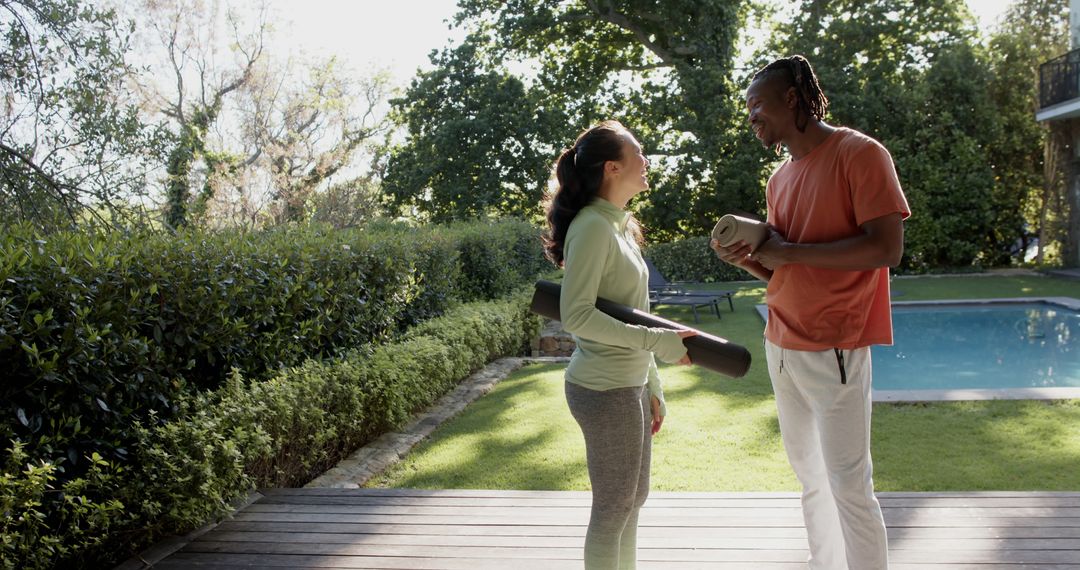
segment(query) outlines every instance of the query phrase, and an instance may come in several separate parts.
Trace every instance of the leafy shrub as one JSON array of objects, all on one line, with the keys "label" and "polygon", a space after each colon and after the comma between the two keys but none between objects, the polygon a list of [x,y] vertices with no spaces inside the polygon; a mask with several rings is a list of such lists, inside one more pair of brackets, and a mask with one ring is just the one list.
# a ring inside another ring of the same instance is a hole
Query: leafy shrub
[{"label": "leafy shrub", "polygon": [[229,510],[231,504],[255,487],[300,486],[365,443],[406,423],[413,413],[429,405],[472,372],[498,356],[520,353],[540,326],[537,317],[527,312],[528,296],[520,292],[509,300],[467,304],[411,330],[396,342],[357,349],[330,360],[311,360],[281,371],[267,381],[252,381],[235,371],[220,389],[184,398],[178,417],[166,423],[141,422],[134,428],[137,438],[132,451],[139,469],[126,472],[96,456],[88,478],[65,484],[63,500],[46,492],[56,481],[55,465],[33,464],[17,443],[8,453],[8,461],[0,481],[0,494],[6,518],[2,536],[4,565],[14,568],[49,568],[60,561],[79,568],[107,562],[118,544],[130,549],[167,533],[184,533]]},{"label": "leafy shrub", "polygon": [[27,230],[11,232],[0,238],[0,359],[9,367],[0,410],[8,420],[0,424],[0,438],[24,440],[30,454],[67,458],[67,470],[92,450],[120,460],[126,456],[125,439],[96,429],[155,411],[161,419],[173,415],[176,398],[186,389],[216,389],[233,368],[255,378],[314,356],[330,356],[374,340],[441,313],[458,299],[494,298],[529,278],[539,263],[512,257],[534,254],[521,244],[535,242],[536,230],[517,221],[486,226],[477,224],[431,230],[329,231],[323,228],[297,228],[253,234],[229,233],[131,236],[56,234],[43,241]]},{"label": "leafy shrub", "polygon": [[30,568],[50,568],[60,560],[81,560],[85,554],[98,548],[104,543],[113,529],[132,524],[132,516],[115,496],[125,472],[123,468],[107,461],[95,453],[86,458],[89,465],[84,476],[66,481],[56,490],[57,467],[51,463],[31,460],[18,441],[5,450],[5,463],[0,478],[0,511],[4,515],[0,525],[0,566],[6,570],[20,570]]},{"label": "leafy shrub", "polygon": [[414,273],[416,280],[417,293],[404,308],[400,319],[399,328],[403,330],[425,320],[441,315],[454,301],[465,300],[460,287],[463,271],[461,260],[460,244],[453,234],[442,227],[437,227],[425,232],[411,232],[412,235],[403,234],[398,238],[404,242],[409,243],[413,253],[417,255],[417,259]]},{"label": "leafy shrub", "polygon": [[0,359],[10,366],[1,409],[9,420],[0,426],[3,440],[22,439],[32,455],[46,459],[67,458],[60,471],[80,470],[79,459],[95,450],[110,459],[125,459],[130,435],[112,428],[156,409],[162,418],[175,412],[175,400],[187,386],[209,390],[219,385],[231,367],[254,376],[313,357],[382,338],[396,328],[398,316],[419,291],[413,276],[416,255],[402,241],[370,239],[358,234],[328,234],[305,230],[252,235],[137,236],[124,242],[112,236],[55,235],[46,241],[8,234],[0,247]]},{"label": "leafy shrub", "polygon": [[549,269],[550,265],[544,257],[540,234],[532,225],[520,220],[507,219],[495,224],[486,225],[482,223],[460,224],[452,227],[457,233],[462,265],[462,282],[460,286],[462,297],[466,301],[497,298],[508,294],[524,282]]},{"label": "leafy shrub", "polygon": [[[5,382],[0,385],[0,442],[15,442],[30,465],[50,465],[49,484],[58,489],[92,474],[96,459],[128,468],[148,458],[134,459],[132,449],[144,435],[139,429],[153,430],[181,411],[180,402],[193,392],[220,389],[233,369],[253,383],[310,358],[339,358],[365,344],[384,341],[410,325],[435,317],[462,300],[505,291],[532,277],[530,267],[541,267],[539,261],[514,259],[514,255],[540,255],[536,229],[519,221],[424,229],[384,225],[365,231],[306,227],[247,234],[190,232],[176,235],[53,234],[41,239],[29,228],[10,228],[0,239],[0,362],[5,363]],[[510,269],[505,271],[465,265],[472,258],[493,259]],[[219,461],[229,461],[229,450],[207,449]],[[59,518],[49,510],[42,515],[54,524]],[[4,450],[0,464],[11,458],[13,451]],[[484,270],[496,284],[484,283]],[[200,460],[197,455],[176,462]]]},{"label": "leafy shrub", "polygon": [[663,275],[670,281],[714,282],[754,279],[750,274],[720,260],[709,246],[709,237],[693,237],[668,243],[649,245],[645,252],[645,256],[651,259]]}]

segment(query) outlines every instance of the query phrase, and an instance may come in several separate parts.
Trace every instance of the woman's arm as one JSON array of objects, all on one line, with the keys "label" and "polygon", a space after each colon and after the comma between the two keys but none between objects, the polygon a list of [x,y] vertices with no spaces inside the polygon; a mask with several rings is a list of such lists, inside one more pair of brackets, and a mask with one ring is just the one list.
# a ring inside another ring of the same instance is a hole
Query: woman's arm
[{"label": "woman's arm", "polygon": [[582,338],[615,346],[652,351],[664,362],[677,362],[687,353],[677,331],[673,330],[640,326],[624,323],[598,310],[595,305],[601,281],[610,256],[618,255],[616,237],[609,223],[602,219],[576,219],[568,232],[564,248],[564,276],[561,289],[560,310],[564,330]]}]

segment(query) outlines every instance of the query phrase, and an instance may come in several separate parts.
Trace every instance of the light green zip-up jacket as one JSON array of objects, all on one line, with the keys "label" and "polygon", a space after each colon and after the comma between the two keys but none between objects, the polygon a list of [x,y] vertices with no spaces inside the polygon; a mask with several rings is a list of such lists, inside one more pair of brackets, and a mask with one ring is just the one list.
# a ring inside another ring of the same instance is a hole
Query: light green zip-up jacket
[{"label": "light green zip-up jacket", "polygon": [[603,198],[597,198],[578,213],[570,225],[564,243],[564,275],[559,306],[563,328],[574,336],[577,345],[566,371],[566,380],[593,390],[604,390],[648,384],[649,393],[661,401],[661,415],[666,415],[662,389],[653,353],[665,362],[676,362],[686,354],[686,349],[676,331],[624,323],[595,309],[596,298],[600,297],[648,312],[648,270],[637,245],[627,229],[629,214]]}]

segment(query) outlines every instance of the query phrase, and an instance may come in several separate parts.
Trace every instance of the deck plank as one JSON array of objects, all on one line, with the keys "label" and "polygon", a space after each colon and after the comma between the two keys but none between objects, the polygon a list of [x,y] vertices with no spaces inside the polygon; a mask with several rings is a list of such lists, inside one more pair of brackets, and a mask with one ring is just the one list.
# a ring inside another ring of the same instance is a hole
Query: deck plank
[{"label": "deck plank", "polygon": [[[476,496],[471,497],[449,496],[426,496],[316,495],[275,495],[268,496],[259,502],[263,505],[289,505],[396,506],[493,506],[511,507],[554,506],[577,507],[589,504],[591,498],[587,495],[568,497],[561,496],[529,497]],[[1061,507],[1080,508],[1080,497],[932,497],[893,497],[879,495],[879,502],[885,507],[978,507],[983,508],[1006,507]],[[685,498],[662,495],[650,497],[648,506],[684,508],[719,507],[731,508],[738,507],[799,507],[799,498],[795,496],[768,498],[744,497],[715,497]]]},{"label": "deck plank", "polygon": [[[545,570],[580,569],[581,547],[589,513],[588,492],[377,489],[267,489],[262,498],[153,566],[157,569],[321,568],[443,570]],[[891,567],[895,570],[1080,570],[1080,493],[953,492],[945,493],[883,493],[879,496],[889,532]],[[807,550],[798,496],[793,493],[653,493],[641,514],[639,537],[640,570],[804,569]]]}]

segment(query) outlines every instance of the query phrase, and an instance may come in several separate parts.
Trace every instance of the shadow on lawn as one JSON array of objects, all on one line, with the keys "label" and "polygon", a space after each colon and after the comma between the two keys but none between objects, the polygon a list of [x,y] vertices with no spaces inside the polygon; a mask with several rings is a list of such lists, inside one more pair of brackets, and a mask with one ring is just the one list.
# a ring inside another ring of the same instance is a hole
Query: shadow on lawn
[{"label": "shadow on lawn", "polygon": [[[583,451],[576,459],[560,458],[556,461],[530,451],[543,448],[555,435],[553,430],[545,430],[524,438],[500,436],[474,440],[464,446],[467,451],[449,462],[438,462],[437,469],[427,472],[417,471],[409,473],[399,472],[394,486],[414,488],[508,488],[524,490],[543,490],[563,488],[568,480],[574,480],[578,474],[584,472],[585,464]],[[449,444],[461,435],[445,437],[444,443]]]},{"label": "shadow on lawn", "polygon": [[[562,402],[562,383],[549,382],[551,369],[561,369],[561,365],[534,366],[526,376],[502,383],[493,391],[470,406],[469,411],[446,423],[432,434],[432,438],[418,446],[410,453],[410,457],[423,457],[423,461],[406,461],[372,483],[378,487],[392,480],[394,487],[431,488],[507,488],[527,490],[561,489],[570,482],[578,485],[585,470],[584,450],[577,427],[564,405],[556,412],[566,414],[561,422],[552,422],[550,417],[536,417],[541,414],[522,415],[521,411],[537,401]],[[535,451],[559,447],[572,447],[577,442],[581,448],[559,457],[546,456]],[[430,465],[423,471],[416,470],[415,464]]]},{"label": "shadow on lawn", "polygon": [[[873,450],[877,488],[884,491],[1005,490],[1074,490],[1080,487],[1080,443],[1075,426],[1080,425],[1080,403],[1012,402],[999,401],[925,405],[881,404],[874,405]],[[430,441],[419,446],[410,456],[424,455],[423,461],[407,462],[376,483],[408,487],[553,489],[586,488],[583,446],[578,428],[566,408],[561,375],[564,364],[531,365],[470,406],[468,412],[445,424]],[[761,288],[744,288],[736,295],[735,312],[723,311],[723,319],[705,318],[695,327],[746,346],[754,359],[749,373],[742,379],[731,379],[703,369],[662,366],[661,375],[673,420],[665,436],[679,435],[677,419],[701,413],[706,420],[693,431],[680,434],[684,441],[703,438],[720,453],[731,447],[739,462],[763,449],[775,456],[779,432],[761,338],[764,325],[752,306],[761,301]],[[660,315],[693,325],[689,312],[667,307]],[[751,422],[752,430],[726,429],[734,422]],[[539,449],[560,451],[545,455]],[[415,465],[427,465],[422,473]],[[1046,412],[1047,405],[1060,407]]]}]

